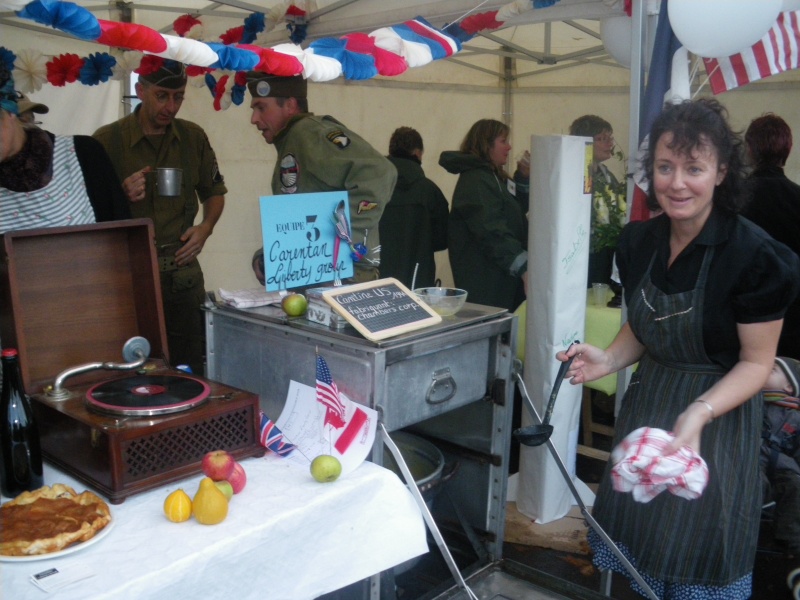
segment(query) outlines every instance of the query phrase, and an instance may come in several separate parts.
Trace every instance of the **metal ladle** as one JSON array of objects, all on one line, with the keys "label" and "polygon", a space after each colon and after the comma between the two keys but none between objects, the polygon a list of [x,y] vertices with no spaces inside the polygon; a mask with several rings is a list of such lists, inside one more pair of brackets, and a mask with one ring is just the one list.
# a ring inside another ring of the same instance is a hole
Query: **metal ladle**
[{"label": "metal ladle", "polygon": [[[563,460],[548,435],[543,439],[545,443],[575,501],[589,526],[594,530],[612,552],[623,567],[638,584],[650,600],[660,600],[656,594],[632,564],[594,518],[589,511],[573,481],[571,476]],[[521,372],[521,361],[515,360],[513,373],[523,399],[533,417],[538,421],[540,417],[527,391]],[[518,437],[518,433],[530,428],[524,428],[513,432],[514,437],[522,443],[527,443]],[[556,392],[560,382],[557,377]],[[560,368],[559,375],[563,378]],[[610,593],[610,578],[608,582]]]},{"label": "metal ladle", "polygon": [[[539,446],[545,443],[551,436],[553,432],[553,426],[549,423],[551,418],[554,405],[559,389],[568,369],[574,359],[574,355],[566,361],[561,363],[551,392],[543,421],[539,424],[517,429],[512,434],[515,439],[520,443],[529,446]],[[577,339],[574,343],[578,343]]]}]

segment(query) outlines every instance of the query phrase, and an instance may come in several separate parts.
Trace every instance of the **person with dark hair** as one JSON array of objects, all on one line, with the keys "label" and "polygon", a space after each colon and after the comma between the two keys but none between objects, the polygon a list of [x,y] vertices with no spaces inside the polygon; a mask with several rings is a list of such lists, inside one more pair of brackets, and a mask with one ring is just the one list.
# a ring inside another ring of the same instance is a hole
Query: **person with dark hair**
[{"label": "person with dark hair", "polygon": [[449,221],[448,250],[455,286],[467,290],[469,302],[515,310],[525,298],[527,286],[528,243],[529,163],[520,160],[513,180],[504,170],[511,147],[509,140],[510,130],[506,124],[493,119],[482,119],[472,125],[462,142],[459,151],[445,151],[440,154],[439,164],[449,172],[459,175],[453,197]]},{"label": "person with dark hair", "polygon": [[[643,428],[662,430],[670,441],[654,452],[657,458],[704,460],[709,476],[701,495],[690,500],[672,493],[661,493],[644,503],[623,491],[614,463],[607,464],[592,513],[660,598],[749,599],[761,509],[758,460],[763,397],[761,390],[773,367],[783,315],[800,288],[797,272],[800,259],[789,249],[737,213],[745,192],[741,138],[728,126],[726,110],[714,99],[703,99],[666,106],[653,125],[644,165],[650,183],[648,203],[662,212],[648,221],[630,223],[623,229],[616,258],[628,308],[628,320],[606,350],[582,342],[556,354],[559,361],[575,356],[567,374],[574,385],[592,381],[637,363],[615,423],[614,447]],[[598,535],[588,533],[596,567],[628,573]]]},{"label": "person with dark hair", "polygon": [[625,185],[620,183],[615,176],[603,163],[614,156],[615,141],[611,124],[601,117],[594,115],[585,115],[578,118],[570,125],[569,135],[593,138],[593,156],[591,165],[592,183],[592,198],[589,265],[587,284],[604,283],[611,285],[615,292],[619,292],[619,284],[612,279],[614,253],[619,234],[626,221],[626,195]]},{"label": "person with dark hair", "polygon": [[[177,61],[146,55],[137,71],[136,93],[141,102],[130,115],[98,129],[93,135],[106,148],[124,188],[133,217],[150,217],[154,223],[170,362],[176,365],[186,364],[197,374],[204,373],[205,325],[201,308],[205,299],[205,283],[198,257],[222,214],[227,190],[213,150],[204,130],[195,123],[176,118],[183,102],[187,78],[184,65]],[[176,197],[158,193],[155,176],[157,168],[173,168],[182,170],[181,192]],[[201,203],[203,209],[201,222],[194,225]]]},{"label": "person with dark hair", "polygon": [[[385,207],[390,199],[398,176],[395,167],[365,140],[331,116],[317,116],[309,112],[307,97],[307,80],[301,76],[281,76],[252,71],[247,73],[247,84],[251,97],[251,124],[256,126],[267,143],[275,146],[278,156],[272,178],[272,190],[275,195],[337,191],[346,191],[348,195],[353,242],[365,245],[366,255],[355,262],[353,282],[368,282],[380,278],[381,252],[379,223]],[[253,255],[252,265],[255,275],[261,283],[265,282],[263,247]]]},{"label": "person with dark hair", "polygon": [[0,233],[12,230],[86,224],[131,218],[130,212],[119,181],[115,175],[108,156],[102,146],[89,136],[58,136],[35,127],[26,127],[18,116],[22,96],[15,90],[12,74],[0,60]]},{"label": "person with dark hair", "polygon": [[[792,147],[792,130],[782,118],[769,112],[753,120],[746,131],[745,140],[748,158],[753,170],[749,178],[750,198],[742,214],[761,227],[777,240],[785,244],[800,256],[800,186],[786,177],[784,168]],[[800,360],[800,297],[787,310],[778,347],[778,354]]]},{"label": "person with dark hair", "polygon": [[410,127],[400,127],[393,132],[389,142],[389,160],[397,169],[398,179],[391,198],[384,211],[379,224],[381,245],[381,277],[395,277],[407,286],[424,287],[433,287],[436,279],[436,266],[433,253],[447,248],[447,230],[449,211],[447,200],[437,185],[426,177],[421,165],[424,148],[422,138],[418,131]]}]

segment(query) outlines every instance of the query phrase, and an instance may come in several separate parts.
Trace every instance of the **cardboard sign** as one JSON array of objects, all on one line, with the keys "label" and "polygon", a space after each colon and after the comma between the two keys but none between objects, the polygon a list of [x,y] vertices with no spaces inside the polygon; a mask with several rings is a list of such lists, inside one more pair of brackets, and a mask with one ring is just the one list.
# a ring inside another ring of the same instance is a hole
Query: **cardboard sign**
[{"label": "cardboard sign", "polygon": [[323,298],[337,313],[341,315],[367,339],[376,341],[439,323],[443,319],[399,281],[393,278],[386,278],[377,281],[347,286],[343,288],[332,288],[322,294]]},{"label": "cardboard sign", "polygon": [[[333,219],[334,212],[338,204],[343,200],[347,219],[350,223],[348,196],[346,191],[327,192],[260,197],[260,203],[266,282],[266,291],[275,291],[319,284],[335,280],[337,273],[340,279],[353,276],[353,261],[346,243],[338,239]],[[337,265],[333,265],[335,256]]]}]

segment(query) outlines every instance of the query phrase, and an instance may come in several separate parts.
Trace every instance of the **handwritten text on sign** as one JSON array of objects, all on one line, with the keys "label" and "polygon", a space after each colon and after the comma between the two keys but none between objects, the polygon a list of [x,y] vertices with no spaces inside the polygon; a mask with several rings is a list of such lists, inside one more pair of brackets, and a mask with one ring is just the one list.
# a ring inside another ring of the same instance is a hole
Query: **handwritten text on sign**
[{"label": "handwritten text on sign", "polygon": [[367,338],[377,340],[441,322],[441,317],[426,305],[420,302],[412,292],[396,279],[387,278],[372,282],[351,286],[341,289],[334,288],[323,293],[325,300],[340,314]]},{"label": "handwritten text on sign", "polygon": [[[338,242],[332,217],[339,202],[343,199],[349,221],[349,209],[347,192],[323,192],[325,193],[299,194],[261,197],[260,202],[266,281],[266,291],[274,291],[318,284],[335,280],[336,270],[333,261],[335,246]],[[343,247],[337,257],[339,277],[344,278],[353,276],[352,259],[346,245],[342,242]]]}]

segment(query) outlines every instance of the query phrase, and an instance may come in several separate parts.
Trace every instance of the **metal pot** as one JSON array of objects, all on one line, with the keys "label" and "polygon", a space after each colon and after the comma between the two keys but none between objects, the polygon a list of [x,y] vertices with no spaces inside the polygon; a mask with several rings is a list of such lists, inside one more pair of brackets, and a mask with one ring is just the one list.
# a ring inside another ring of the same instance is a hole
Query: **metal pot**
[{"label": "metal pot", "polygon": [[[443,478],[442,474],[444,469],[445,461],[443,454],[434,444],[420,437],[401,431],[390,433],[392,439],[399,448],[404,460],[409,468],[416,484],[422,494],[426,504],[430,508]],[[399,468],[393,456],[388,452],[384,452],[384,467],[394,472],[402,479]]]}]

